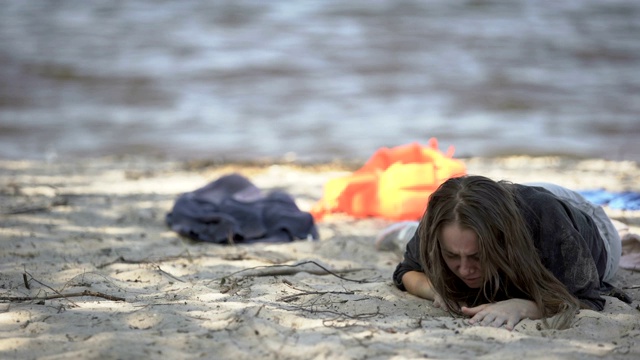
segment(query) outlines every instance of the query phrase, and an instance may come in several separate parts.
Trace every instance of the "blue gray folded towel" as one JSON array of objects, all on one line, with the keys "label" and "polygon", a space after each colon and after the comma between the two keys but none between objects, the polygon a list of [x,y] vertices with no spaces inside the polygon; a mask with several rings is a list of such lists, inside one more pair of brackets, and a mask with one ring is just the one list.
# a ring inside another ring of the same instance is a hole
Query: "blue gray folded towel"
[{"label": "blue gray folded towel", "polygon": [[640,192],[629,191],[619,192],[613,192],[601,189],[597,189],[593,190],[589,190],[577,191],[589,201],[595,204],[604,206],[605,205],[612,209],[625,210],[640,210]]},{"label": "blue gray folded towel", "polygon": [[300,239],[317,239],[318,235],[313,218],[310,213],[299,210],[291,196],[281,191],[273,191],[265,195],[245,177],[231,173],[197,190],[180,195],[171,210],[166,216],[166,223],[174,231],[193,240],[222,244],[266,242],[288,242]]}]

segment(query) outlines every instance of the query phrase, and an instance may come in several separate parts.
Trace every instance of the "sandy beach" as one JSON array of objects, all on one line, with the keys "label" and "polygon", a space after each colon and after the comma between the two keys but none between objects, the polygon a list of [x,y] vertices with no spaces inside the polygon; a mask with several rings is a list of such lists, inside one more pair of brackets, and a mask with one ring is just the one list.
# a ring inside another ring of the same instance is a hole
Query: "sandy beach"
[{"label": "sandy beach", "polygon": [[[187,241],[168,229],[163,220],[179,194],[192,191],[225,174],[240,172],[263,190],[281,189],[292,195],[300,209],[307,211],[322,195],[324,182],[354,169],[340,165],[256,164],[228,164],[176,162],[160,159],[123,157],[87,159],[74,162],[0,161],[0,359],[128,359],[153,358],[178,359],[411,359],[415,358],[498,359],[640,359],[640,271],[619,270],[614,282],[634,299],[630,305],[608,296],[604,312],[581,310],[568,330],[546,329],[541,321],[523,320],[514,331],[470,325],[462,318],[455,318],[426,301],[395,289],[390,278],[400,254],[374,250],[375,235],[392,222],[380,219],[355,219],[345,215],[330,216],[317,224],[321,240],[286,243],[225,246]],[[630,161],[581,160],[551,157],[464,158],[468,172],[511,181],[550,181],[576,190],[600,188],[615,191],[629,190],[640,191],[640,166]],[[632,232],[640,233],[640,212],[605,209],[611,217],[629,225]]]}]

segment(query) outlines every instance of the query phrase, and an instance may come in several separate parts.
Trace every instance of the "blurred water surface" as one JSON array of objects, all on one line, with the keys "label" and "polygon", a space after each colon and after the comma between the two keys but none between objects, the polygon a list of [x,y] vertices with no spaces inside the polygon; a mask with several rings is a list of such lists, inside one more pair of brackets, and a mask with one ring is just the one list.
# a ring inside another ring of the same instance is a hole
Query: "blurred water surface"
[{"label": "blurred water surface", "polygon": [[0,158],[73,157],[132,154],[159,155],[181,159],[246,159],[286,157],[304,161],[366,158],[380,147],[438,138],[443,149],[454,144],[457,156],[536,155],[550,154],[640,161],[640,1],[564,0],[457,1],[443,0],[342,0],[310,1],[190,0],[172,1],[0,0]]}]

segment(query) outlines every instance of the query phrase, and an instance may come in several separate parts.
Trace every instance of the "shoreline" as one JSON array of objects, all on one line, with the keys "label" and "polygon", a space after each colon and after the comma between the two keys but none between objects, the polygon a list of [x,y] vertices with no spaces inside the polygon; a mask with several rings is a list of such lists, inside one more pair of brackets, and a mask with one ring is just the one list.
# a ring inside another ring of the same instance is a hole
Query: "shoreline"
[{"label": "shoreline", "polygon": [[[640,356],[640,272],[619,269],[614,285],[626,288],[634,303],[628,305],[608,296],[604,312],[582,310],[569,330],[545,330],[541,321],[525,320],[512,331],[474,326],[431,306],[429,302],[398,291],[391,283],[391,272],[399,259],[396,253],[375,251],[372,240],[390,221],[375,218],[355,219],[338,213],[318,223],[320,241],[226,246],[186,241],[167,229],[163,219],[180,193],[191,191],[225,174],[238,171],[263,190],[281,189],[292,195],[300,209],[306,211],[321,197],[323,184],[332,177],[348,174],[354,168],[334,164],[308,166],[297,164],[202,163],[134,157],[106,157],[70,161],[0,160],[0,239],[3,245],[0,260],[0,297],[33,297],[32,301],[0,301],[0,356],[4,358],[132,358],[149,357],[190,358],[218,356],[227,359],[265,358],[270,359],[307,358],[474,358],[484,356],[501,359],[523,356],[530,358],[598,358],[633,359]],[[547,180],[575,189],[640,190],[640,167],[633,161],[513,156],[497,158],[462,158],[468,172],[518,182]],[[640,233],[640,211],[615,211],[605,208],[610,216],[629,225],[634,233]],[[119,302],[91,295],[38,300],[43,297],[87,291],[125,299]],[[332,270],[334,274],[323,273],[320,266]]]}]

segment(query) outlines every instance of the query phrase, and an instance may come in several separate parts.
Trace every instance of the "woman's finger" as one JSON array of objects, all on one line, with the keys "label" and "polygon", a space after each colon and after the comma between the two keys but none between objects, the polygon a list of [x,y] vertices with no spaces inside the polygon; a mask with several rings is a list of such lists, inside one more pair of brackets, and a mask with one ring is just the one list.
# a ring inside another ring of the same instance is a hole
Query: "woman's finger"
[{"label": "woman's finger", "polygon": [[516,325],[516,324],[521,320],[516,317],[510,317],[505,326],[506,329],[510,330],[510,331],[514,329]]},{"label": "woman's finger", "polygon": [[471,324],[482,323],[486,317],[487,317],[488,313],[484,311],[481,311],[477,313],[469,320],[470,325]]},{"label": "woman's finger", "polygon": [[485,309],[488,305],[489,304],[484,304],[479,306],[468,308],[470,307],[464,307],[464,305],[461,309],[464,314],[470,316],[474,316]]},{"label": "woman's finger", "polygon": [[503,325],[506,321],[506,319],[502,317],[496,317],[490,325],[493,327],[497,328]]},{"label": "woman's finger", "polygon": [[492,324],[496,319],[497,318],[495,314],[491,313],[486,313],[481,322],[481,325],[484,326],[488,326]]}]

